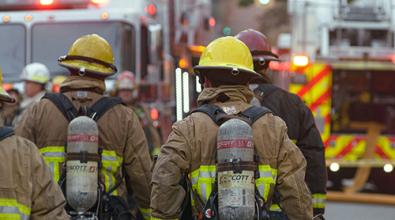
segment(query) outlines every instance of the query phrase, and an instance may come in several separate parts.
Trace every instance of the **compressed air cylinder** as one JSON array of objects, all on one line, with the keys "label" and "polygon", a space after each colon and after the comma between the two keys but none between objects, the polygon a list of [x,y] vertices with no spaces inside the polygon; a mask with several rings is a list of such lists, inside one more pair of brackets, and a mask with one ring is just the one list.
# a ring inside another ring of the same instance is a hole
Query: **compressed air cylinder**
[{"label": "compressed air cylinder", "polygon": [[249,164],[254,164],[254,146],[252,136],[252,128],[245,122],[239,119],[230,119],[219,127],[217,138],[217,159],[218,163],[217,167],[218,171],[218,205],[219,219],[224,220],[250,220],[254,219],[255,213],[255,181],[254,170],[242,169],[241,168],[239,161],[246,162],[252,162]]},{"label": "compressed air cylinder", "polygon": [[67,147],[66,176],[66,196],[68,203],[73,209],[79,213],[84,213],[96,204],[97,199],[98,179],[98,161],[91,160],[94,156],[98,156],[98,128],[96,122],[90,118],[85,116],[80,116],[71,121],[68,128]]}]

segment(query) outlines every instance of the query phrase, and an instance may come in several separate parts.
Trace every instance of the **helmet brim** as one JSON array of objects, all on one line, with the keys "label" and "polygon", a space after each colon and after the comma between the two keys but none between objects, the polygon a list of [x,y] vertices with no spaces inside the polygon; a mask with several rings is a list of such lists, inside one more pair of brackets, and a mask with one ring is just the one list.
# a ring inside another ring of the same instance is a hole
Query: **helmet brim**
[{"label": "helmet brim", "polygon": [[117,72],[117,68],[114,65],[103,62],[95,59],[77,56],[61,56],[58,60],[59,65],[68,69],[76,70],[83,73],[84,74],[99,77],[108,77],[113,75]]},{"label": "helmet brim", "polygon": [[[193,67],[195,75],[206,75],[210,77],[208,78],[220,79],[220,81],[227,82],[237,83],[240,82],[240,84],[244,84],[248,83],[253,80],[256,79],[262,78],[262,75],[248,69],[242,68],[234,68],[227,66],[198,66],[200,65]],[[215,76],[217,73],[218,77]]]},{"label": "helmet brim", "polygon": [[13,103],[16,101],[15,98],[14,98],[7,93],[4,89],[5,88],[0,87],[0,102],[4,102]]}]

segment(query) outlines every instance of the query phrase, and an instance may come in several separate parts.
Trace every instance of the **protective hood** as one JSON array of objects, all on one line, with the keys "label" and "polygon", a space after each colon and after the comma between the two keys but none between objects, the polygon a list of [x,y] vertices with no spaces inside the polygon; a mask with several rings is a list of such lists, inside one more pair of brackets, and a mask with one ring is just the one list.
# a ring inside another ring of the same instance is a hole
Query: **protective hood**
[{"label": "protective hood", "polygon": [[197,101],[199,106],[205,103],[212,103],[221,102],[220,97],[221,96],[230,97],[225,101],[228,102],[239,102],[241,101],[246,103],[250,103],[250,102],[254,96],[253,92],[246,86],[236,85],[225,85],[227,86],[223,86],[212,88],[204,88],[200,95],[199,96]]},{"label": "protective hood", "polygon": [[73,75],[75,76],[69,76],[61,85],[60,91],[63,92],[74,90],[92,90],[100,94],[103,94],[105,90],[106,89],[104,80],[83,76]]}]

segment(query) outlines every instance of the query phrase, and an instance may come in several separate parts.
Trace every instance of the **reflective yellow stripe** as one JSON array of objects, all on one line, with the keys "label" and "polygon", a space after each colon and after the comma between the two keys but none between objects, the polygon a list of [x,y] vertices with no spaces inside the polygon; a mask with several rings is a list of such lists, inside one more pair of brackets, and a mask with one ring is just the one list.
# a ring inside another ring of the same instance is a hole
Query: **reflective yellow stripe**
[{"label": "reflective yellow stripe", "polygon": [[312,198],[313,208],[325,208],[326,198],[326,194],[320,194],[316,193],[318,194],[312,194]]},{"label": "reflective yellow stripe", "polygon": [[0,220],[26,220],[24,219],[28,220],[30,218],[24,218],[20,216],[22,215],[18,214],[14,214],[0,213]]},{"label": "reflective yellow stripe", "polygon": [[156,147],[152,150],[151,155],[151,156],[155,156],[159,155],[160,151],[160,147]]},{"label": "reflective yellow stripe", "polygon": [[165,219],[153,217],[151,216],[152,217],[149,219],[153,220],[178,220],[178,218],[170,219]]},{"label": "reflective yellow stripe", "polygon": [[[123,159],[117,155],[115,151],[107,150],[103,150],[102,155],[102,163],[103,167],[101,170],[101,174],[103,175],[106,189],[106,191],[110,190],[117,182],[116,175],[122,165]],[[116,190],[115,189],[113,193],[112,191],[112,195],[118,195],[118,191]]]},{"label": "reflective yellow stripe", "polygon": [[64,146],[49,146],[39,149],[39,150],[43,157],[46,163],[49,167],[54,178],[55,182],[58,182],[60,177],[60,172],[59,165],[65,161],[65,153]]},{"label": "reflective yellow stripe", "polygon": [[277,204],[272,204],[270,207],[270,211],[279,212],[281,212],[281,209],[279,205]]},{"label": "reflective yellow stripe", "polygon": [[16,199],[12,199],[0,198],[0,219],[9,219],[14,220],[12,219],[24,220],[28,220],[30,215],[31,209],[28,207],[19,203],[18,203]]},{"label": "reflective yellow stripe", "polygon": [[207,201],[207,200],[210,195],[212,190],[212,186],[215,181],[216,175],[216,165],[203,165],[198,169],[196,170],[191,173],[191,179],[192,187],[193,191],[198,193],[198,195],[204,202]]},{"label": "reflective yellow stripe", "polygon": [[259,165],[259,170],[260,176],[256,181],[256,185],[260,194],[265,200],[265,202],[268,198],[269,193],[271,188],[275,185],[277,177],[277,170],[270,167],[270,165]]},{"label": "reflective yellow stripe", "polygon": [[[206,202],[212,191],[212,186],[215,181],[216,177],[216,165],[203,165],[198,169],[194,170],[191,174],[191,180],[193,192],[196,192],[203,202]],[[268,165],[259,165],[259,169],[260,177],[256,181],[256,185],[261,196],[266,200],[267,200],[270,190],[274,186],[276,182],[277,174],[277,170],[272,168]],[[192,199],[192,205],[195,206],[195,201]]]},{"label": "reflective yellow stripe", "polygon": [[151,217],[151,209],[147,208],[149,209],[139,208],[140,211],[143,216],[143,217],[145,220],[149,220]]},{"label": "reflective yellow stripe", "polygon": [[[113,187],[116,183],[116,174],[122,164],[122,158],[117,155],[115,151],[107,150],[103,150],[102,155],[102,163],[103,167],[101,170],[101,174],[103,175],[106,188],[107,191]],[[48,147],[41,148],[40,151],[50,169],[55,181],[58,182],[60,177],[60,171],[59,167],[65,160],[65,155],[64,146],[46,146]],[[118,195],[117,189],[111,195]]]}]

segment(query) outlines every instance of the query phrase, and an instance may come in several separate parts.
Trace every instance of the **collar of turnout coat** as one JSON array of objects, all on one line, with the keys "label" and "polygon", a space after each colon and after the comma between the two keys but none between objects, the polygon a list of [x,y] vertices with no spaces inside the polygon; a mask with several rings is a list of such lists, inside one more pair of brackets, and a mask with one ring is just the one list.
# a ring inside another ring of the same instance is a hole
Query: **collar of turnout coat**
[{"label": "collar of turnout coat", "polygon": [[250,103],[254,95],[252,91],[246,86],[219,86],[221,87],[209,88],[204,88],[198,98],[198,105],[201,105],[206,103],[227,102],[239,102]]},{"label": "collar of turnout coat", "polygon": [[80,90],[80,89],[87,90],[93,89],[98,92],[98,93],[103,94],[105,90],[105,84],[104,80],[102,80],[85,76],[70,76],[62,83],[61,87],[61,91]]}]

